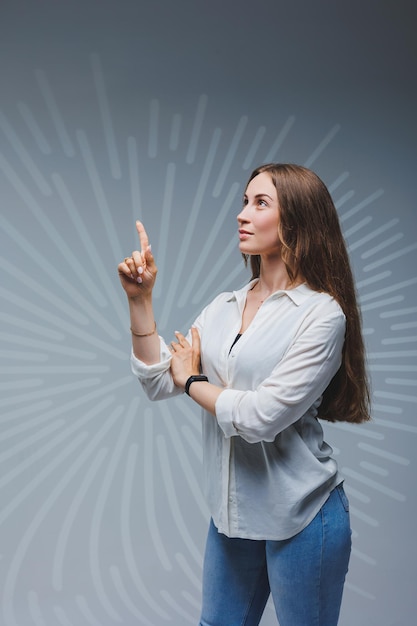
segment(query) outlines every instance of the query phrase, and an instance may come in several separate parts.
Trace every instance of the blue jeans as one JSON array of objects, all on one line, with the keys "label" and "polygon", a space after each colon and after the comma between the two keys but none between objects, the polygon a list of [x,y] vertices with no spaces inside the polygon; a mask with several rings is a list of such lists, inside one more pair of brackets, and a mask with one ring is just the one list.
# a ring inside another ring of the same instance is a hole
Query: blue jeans
[{"label": "blue jeans", "polygon": [[218,532],[212,521],[208,533],[203,574],[203,602],[200,626],[258,626],[268,599],[271,592],[280,626],[337,626],[345,578],[347,572],[351,548],[351,533],[347,498],[341,484],[332,491],[320,511],[306,528],[288,540],[278,541],[229,538]]}]

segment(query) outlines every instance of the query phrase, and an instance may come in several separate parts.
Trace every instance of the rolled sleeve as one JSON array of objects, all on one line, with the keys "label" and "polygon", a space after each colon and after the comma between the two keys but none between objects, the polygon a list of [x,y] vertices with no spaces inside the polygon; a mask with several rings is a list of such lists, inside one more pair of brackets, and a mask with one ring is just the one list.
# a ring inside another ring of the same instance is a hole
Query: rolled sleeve
[{"label": "rolled sleeve", "polygon": [[157,400],[164,399],[182,393],[182,390],[175,386],[171,375],[170,368],[171,356],[164,340],[160,336],[160,361],[150,365],[146,364],[135,356],[132,349],[130,361],[132,372],[139,380],[148,398],[152,400]]},{"label": "rolled sleeve", "polygon": [[234,408],[237,405],[239,396],[242,392],[230,389],[224,389],[219,395],[216,401],[215,406],[216,418],[226,438],[229,438],[233,436],[239,435],[239,433],[233,422]]}]

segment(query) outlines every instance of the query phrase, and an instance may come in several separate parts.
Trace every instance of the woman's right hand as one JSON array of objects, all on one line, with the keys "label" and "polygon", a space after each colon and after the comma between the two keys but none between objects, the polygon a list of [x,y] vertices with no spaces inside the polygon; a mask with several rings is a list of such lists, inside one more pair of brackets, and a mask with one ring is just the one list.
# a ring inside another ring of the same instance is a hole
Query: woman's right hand
[{"label": "woman's right hand", "polygon": [[143,225],[140,221],[136,221],[136,227],[139,238],[141,251],[137,250],[133,251],[130,257],[126,257],[118,266],[118,270],[120,281],[129,299],[130,298],[151,296],[157,273],[157,269],[150,247],[147,234]]}]

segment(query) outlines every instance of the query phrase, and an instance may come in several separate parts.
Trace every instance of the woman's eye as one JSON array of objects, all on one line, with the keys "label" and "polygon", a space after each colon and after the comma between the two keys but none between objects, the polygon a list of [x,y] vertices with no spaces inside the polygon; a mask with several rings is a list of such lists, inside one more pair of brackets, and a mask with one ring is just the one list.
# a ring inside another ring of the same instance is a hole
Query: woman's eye
[{"label": "woman's eye", "polygon": [[261,199],[260,198],[258,204],[263,207],[267,206],[267,204],[265,200]]}]

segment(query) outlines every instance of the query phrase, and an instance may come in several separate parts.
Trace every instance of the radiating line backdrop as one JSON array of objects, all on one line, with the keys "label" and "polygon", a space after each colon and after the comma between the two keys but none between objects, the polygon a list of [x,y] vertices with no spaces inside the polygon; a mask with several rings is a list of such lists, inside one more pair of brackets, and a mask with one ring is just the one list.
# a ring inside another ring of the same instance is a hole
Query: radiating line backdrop
[{"label": "radiating line backdrop", "polygon": [[[187,330],[202,307],[218,292],[241,286],[249,277],[237,252],[236,219],[245,182],[254,166],[272,160],[296,162],[312,168],[324,179],[334,197],[352,258],[363,316],[373,394],[373,421],[363,426],[324,425],[342,470],[351,504],[354,544],[340,626],[408,626],[416,621],[417,546],[415,534],[416,501],[417,303],[415,172],[416,43],[413,28],[413,3],[352,0],[348,3],[268,0],[233,2],[209,1],[74,0],[69,3],[5,0],[0,7],[0,183],[1,187],[0,380],[0,626],[85,626],[191,624],[198,623],[202,558],[208,515],[201,487],[201,447],[199,413],[188,399],[149,404],[130,372],[127,306],[117,278],[116,263],[137,246],[133,221],[140,217],[146,224],[159,268],[155,297],[159,330],[169,339],[176,328]],[[277,624],[269,604],[261,626]]]}]

